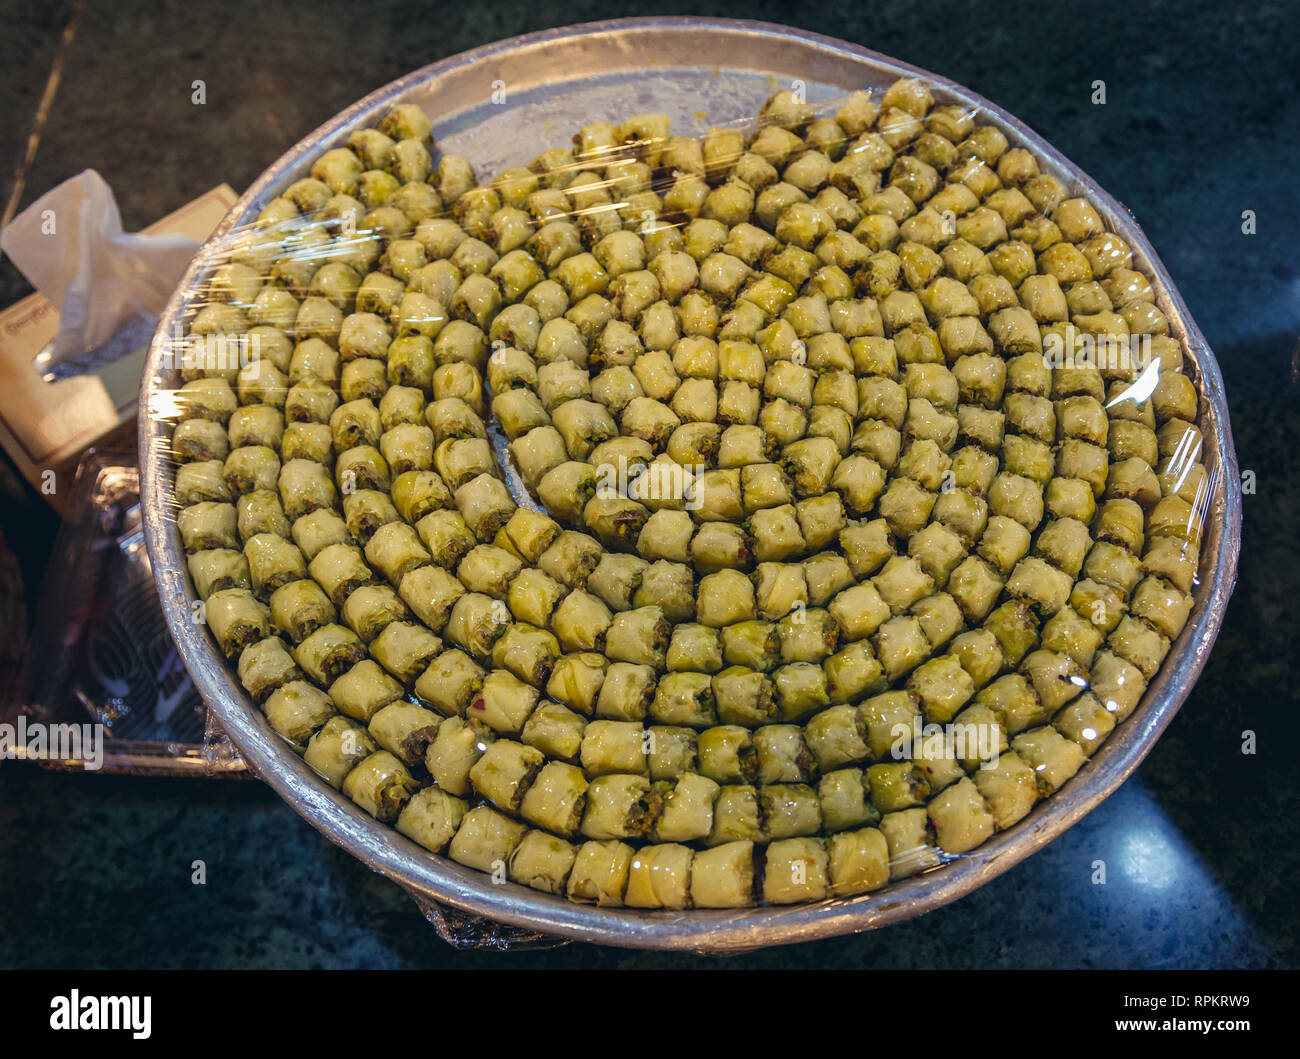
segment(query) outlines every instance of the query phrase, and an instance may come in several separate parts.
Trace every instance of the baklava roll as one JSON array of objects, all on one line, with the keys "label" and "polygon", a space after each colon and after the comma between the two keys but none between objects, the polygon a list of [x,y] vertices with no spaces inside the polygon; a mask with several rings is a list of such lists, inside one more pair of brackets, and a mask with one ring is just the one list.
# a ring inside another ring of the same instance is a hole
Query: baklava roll
[{"label": "baklava roll", "polygon": [[663,791],[644,777],[624,774],[599,776],[588,786],[586,803],[580,832],[587,838],[601,840],[638,837],[649,833],[662,809]]},{"label": "baklava roll", "polygon": [[426,709],[404,701],[394,701],[374,713],[369,722],[369,731],[379,746],[395,755],[410,769],[422,767],[429,747],[434,739],[442,718]]},{"label": "baklava roll", "polygon": [[393,589],[386,585],[373,584],[360,586],[349,593],[341,609],[343,622],[357,634],[363,642],[369,644],[392,622],[408,617],[405,605]]},{"label": "baklava roll", "polygon": [[406,687],[411,687],[442,648],[441,640],[421,624],[408,621],[393,621],[388,623],[369,645],[370,655]]},{"label": "baklava roll", "polygon": [[320,508],[334,508],[337,494],[333,480],[327,468],[320,463],[307,459],[297,458],[288,460],[281,467],[278,482],[278,487],[284,512],[290,520],[294,521]]},{"label": "baklava roll", "polygon": [[493,648],[510,623],[510,612],[503,602],[482,594],[469,592],[459,598],[453,606],[444,630],[445,637],[479,661],[490,659]]},{"label": "baklava roll", "polygon": [[246,542],[258,534],[266,533],[285,538],[291,537],[291,525],[284,513],[277,493],[272,490],[258,490],[240,496],[236,502],[237,524],[240,541]]},{"label": "baklava roll", "polygon": [[490,873],[499,873],[503,879],[510,856],[523,839],[527,827],[485,806],[479,806],[466,813],[450,844],[448,855],[458,863]]},{"label": "baklava roll", "polygon": [[691,868],[695,852],[687,846],[667,843],[642,846],[635,854],[631,862],[625,900],[627,907],[654,909],[682,909],[690,907]]},{"label": "baklava roll", "polygon": [[621,907],[629,876],[631,862],[635,852],[630,845],[617,841],[587,841],[580,846],[566,886],[566,895],[570,900],[606,907]]},{"label": "baklava roll", "polygon": [[418,784],[400,760],[388,751],[379,750],[369,756],[349,772],[343,781],[342,792],[376,819],[387,824],[396,820],[403,807],[418,788]]},{"label": "baklava roll", "polygon": [[340,714],[335,714],[326,720],[310,738],[304,752],[304,761],[334,788],[339,789],[350,772],[378,748],[365,728],[353,720]]},{"label": "baklava roll", "polygon": [[386,493],[369,489],[359,489],[343,495],[343,511],[346,524],[352,537],[364,546],[379,529],[391,523],[400,522],[400,515]]},{"label": "baklava roll", "polygon": [[329,624],[319,628],[306,637],[295,649],[294,656],[299,666],[311,679],[324,686],[328,686],[359,662],[365,658],[365,647],[351,631],[336,624]]},{"label": "baklava roll", "polygon": [[237,531],[237,516],[235,506],[230,503],[205,501],[182,508],[177,515],[177,524],[186,552],[195,552],[213,549],[236,549],[240,547]]},{"label": "baklava roll", "polygon": [[869,827],[832,835],[826,840],[830,886],[829,896],[848,896],[874,891],[886,885],[890,877],[890,857],[887,839],[879,829]]},{"label": "baklava roll", "polygon": [[772,842],[765,851],[765,867],[763,881],[763,897],[770,904],[791,904],[825,899],[830,893],[829,870],[829,858],[824,841],[815,838],[797,837]]},{"label": "baklava roll", "polygon": [[226,657],[235,660],[246,647],[264,639],[271,634],[269,609],[244,588],[230,588],[214,592],[208,596],[203,606],[204,616],[209,627]]},{"label": "baklava roll", "polygon": [[330,695],[339,711],[367,724],[379,710],[401,698],[403,688],[371,659],[362,659],[330,684]]},{"label": "baklava roll", "polygon": [[350,595],[358,588],[371,583],[374,575],[366,564],[359,549],[347,543],[329,544],[320,550],[307,565],[312,578],[322,588],[336,606],[342,606]]},{"label": "baklava roll", "polygon": [[730,666],[714,676],[712,682],[713,695],[718,717],[724,723],[755,727],[775,719],[779,714],[774,684],[764,673],[741,666]]},{"label": "baklava roll", "polygon": [[394,825],[397,830],[432,852],[439,853],[444,851],[459,827],[468,808],[465,802],[435,787],[427,787],[414,794],[402,809]]},{"label": "baklava roll", "polygon": [[508,868],[510,880],[546,893],[563,894],[577,855],[577,850],[572,844],[558,837],[535,830],[529,830],[510,856]]},{"label": "baklava roll", "polygon": [[172,434],[171,451],[174,459],[181,464],[222,462],[228,456],[230,446],[227,433],[221,423],[205,418],[189,418],[178,422]]},{"label": "baklava roll", "polygon": [[201,461],[182,463],[176,470],[174,490],[177,504],[182,508],[205,502],[230,502],[234,497],[226,480],[222,460],[213,459]]},{"label": "baklava roll", "polygon": [[518,812],[525,796],[545,762],[545,755],[535,748],[507,739],[499,739],[490,744],[470,770],[469,779],[475,791],[501,810],[513,814]]},{"label": "baklava roll", "polygon": [[[659,605],[639,605],[634,609],[614,614],[605,632],[603,648],[606,654],[611,660],[663,670],[672,626]],[[638,604],[642,597],[638,591]]]},{"label": "baklava roll", "polygon": [[547,694],[582,714],[590,716],[594,710],[604,683],[609,664],[605,656],[592,652],[565,654],[556,661],[546,687]]},{"label": "baklava roll", "polygon": [[293,680],[278,687],[266,700],[263,709],[269,723],[276,732],[300,750],[306,748],[320,730],[337,714],[332,702],[325,692],[302,680]]},{"label": "baklava roll", "polygon": [[241,683],[257,703],[261,702],[276,689],[289,682],[301,678],[302,674],[282,641],[278,637],[272,636],[245,647],[239,656],[238,673]]},{"label": "baklava roll", "polygon": [[244,549],[254,590],[267,597],[283,585],[308,577],[308,568],[301,552],[293,543],[280,536],[270,533],[259,533],[245,541]]},{"label": "baklava roll", "polygon": [[692,860],[690,872],[690,894],[692,904],[697,908],[731,908],[748,907],[754,903],[755,853],[753,841],[737,840],[697,852]]},{"label": "baklava roll", "polygon": [[403,519],[413,525],[418,524],[429,513],[450,507],[453,502],[451,492],[437,473],[427,469],[413,469],[399,473],[392,483],[390,496],[395,507]]},{"label": "baklava roll", "polygon": [[460,561],[476,544],[476,538],[458,512],[449,510],[433,510],[421,518],[416,526],[416,531],[435,563],[449,569],[454,569]]},{"label": "baklava roll", "polygon": [[485,671],[472,659],[460,650],[453,649],[443,652],[434,659],[417,680],[415,686],[417,696],[428,703],[445,716],[463,715],[482,686]]}]

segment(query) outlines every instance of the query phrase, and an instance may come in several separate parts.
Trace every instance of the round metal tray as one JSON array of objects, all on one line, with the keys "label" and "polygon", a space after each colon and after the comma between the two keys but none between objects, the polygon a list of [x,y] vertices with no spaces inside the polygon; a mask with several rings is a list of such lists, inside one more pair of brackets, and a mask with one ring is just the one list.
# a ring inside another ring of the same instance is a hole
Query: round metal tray
[{"label": "round metal tray", "polygon": [[[313,132],[281,157],[245,193],[191,265],[163,315],[143,374],[139,428],[144,529],[164,613],[195,684],[253,770],[328,838],[405,887],[433,918],[440,907],[486,917],[525,932],[638,948],[731,952],[857,932],[903,920],[950,902],[1014,866],[1080,819],[1128,778],[1176,713],[1206,662],[1235,580],[1241,521],[1240,483],[1220,369],[1157,256],[1130,213],[1035,133],[1005,111],[953,82],[840,40],[764,23],[715,19],[667,18],[617,20],[541,32],[486,46],[425,67],[371,94]],[[321,782],[269,727],[206,632],[190,620],[194,593],[175,523],[166,424],[151,415],[177,380],[163,365],[173,327],[184,319],[190,298],[213,265],[213,248],[233,227],[250,222],[269,199],[308,170],[312,160],[399,101],[419,103],[430,117],[439,146],[471,157],[482,178],[527,160],[593,120],[618,120],[643,110],[669,113],[675,130],[692,132],[754,115],[768,94],[799,79],[812,102],[887,84],[901,76],[922,76],[932,85],[937,101],[973,104],[1076,194],[1087,196],[1134,251],[1136,266],[1149,275],[1173,335],[1183,342],[1202,401],[1203,460],[1218,486],[1207,511],[1194,612],[1136,712],[1119,727],[1072,780],[1020,822],[963,857],[867,896],[802,906],[662,913],[583,906],[508,883],[495,886],[487,875],[429,853]]]}]

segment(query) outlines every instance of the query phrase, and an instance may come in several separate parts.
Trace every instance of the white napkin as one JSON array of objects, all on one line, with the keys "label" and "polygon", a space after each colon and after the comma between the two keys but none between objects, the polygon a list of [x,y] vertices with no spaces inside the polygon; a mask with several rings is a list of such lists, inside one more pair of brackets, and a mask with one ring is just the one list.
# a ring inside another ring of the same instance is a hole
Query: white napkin
[{"label": "white napkin", "polygon": [[15,218],[0,234],[0,245],[22,273],[61,313],[58,333],[41,358],[44,365],[58,365],[105,345],[121,330],[160,313],[200,244],[183,235],[147,235],[123,232],[120,214],[110,187],[96,171],[88,169],[52,189]]}]

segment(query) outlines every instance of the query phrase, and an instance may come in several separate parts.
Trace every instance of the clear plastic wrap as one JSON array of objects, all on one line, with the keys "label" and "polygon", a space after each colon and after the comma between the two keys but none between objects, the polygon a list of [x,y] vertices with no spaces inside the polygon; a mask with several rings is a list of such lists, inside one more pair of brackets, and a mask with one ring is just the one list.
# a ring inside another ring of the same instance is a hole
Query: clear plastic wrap
[{"label": "clear plastic wrap", "polygon": [[[134,447],[90,448],[78,466],[66,519],[55,544],[17,694],[2,721],[16,730],[22,724],[24,737],[14,739],[14,752],[49,767],[89,771],[192,775],[236,775],[244,769],[238,753],[212,719],[183,666],[159,607],[141,528],[136,453]],[[55,741],[44,734],[76,729],[79,739]]]},{"label": "clear plastic wrap", "polygon": [[[681,138],[656,114],[576,127],[573,142],[478,182],[470,160],[439,152],[420,109],[402,104],[330,151],[207,254],[210,266],[167,350],[180,385],[154,394],[150,414],[171,421],[172,503],[203,619],[272,727],[326,783],[427,849],[492,877],[602,907],[676,911],[793,905],[872,893],[965,856],[1059,790],[1138,705],[1192,612],[1202,524],[1223,483],[1201,465],[1200,397],[1183,350],[1129,246],[1096,211],[968,105],[935,103],[926,84],[913,80],[808,105],[799,89],[777,93],[753,119]],[[447,941],[503,947],[537,939],[419,900]]]}]

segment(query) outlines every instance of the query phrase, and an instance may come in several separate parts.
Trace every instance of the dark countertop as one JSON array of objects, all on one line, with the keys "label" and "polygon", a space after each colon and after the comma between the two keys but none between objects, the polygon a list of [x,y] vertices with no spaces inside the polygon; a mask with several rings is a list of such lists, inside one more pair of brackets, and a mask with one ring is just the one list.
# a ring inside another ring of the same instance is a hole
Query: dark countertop
[{"label": "dark countertop", "polygon": [[[1197,687],[1135,777],[1078,825],[1029,860],[952,906],[876,933],[733,958],[729,967],[1297,967],[1300,921],[1294,898],[1300,799],[1286,733],[1300,700],[1294,600],[1300,592],[1294,455],[1300,448],[1300,302],[1295,143],[1300,130],[1300,7],[1288,1],[1237,6],[1208,1],[1058,5],[883,0],[871,5],[677,4],[672,13],[745,15],[843,37],[949,76],[1017,113],[1135,212],[1223,366],[1241,466],[1256,473],[1257,493],[1247,497],[1239,581],[1220,640]],[[481,43],[554,25],[656,11],[642,3],[413,4],[319,0],[308,8],[233,0],[218,5],[62,0],[8,0],[0,14],[0,158],[0,201],[24,206],[57,182],[93,166],[114,186],[127,230],[140,228],[222,180],[241,189],[293,142],[354,99],[409,70]],[[441,942],[400,889],[335,848],[260,783],[64,775],[10,762],[0,763],[0,966],[315,967],[662,967],[715,965],[718,961],[579,946],[512,954],[454,952]],[[5,460],[0,466],[0,529],[19,558],[32,608],[57,523]],[[31,289],[7,260],[0,261],[0,305]],[[36,114],[56,59],[62,76],[43,121]],[[206,80],[208,104],[190,103],[192,80]],[[1258,235],[1242,234],[1242,210],[1255,210]],[[1090,104],[1094,80],[1106,80],[1107,104]],[[191,884],[193,861],[206,862],[207,885]],[[1242,754],[1243,731],[1256,732],[1257,754]],[[1092,882],[1097,861],[1106,861],[1106,884]]]}]

